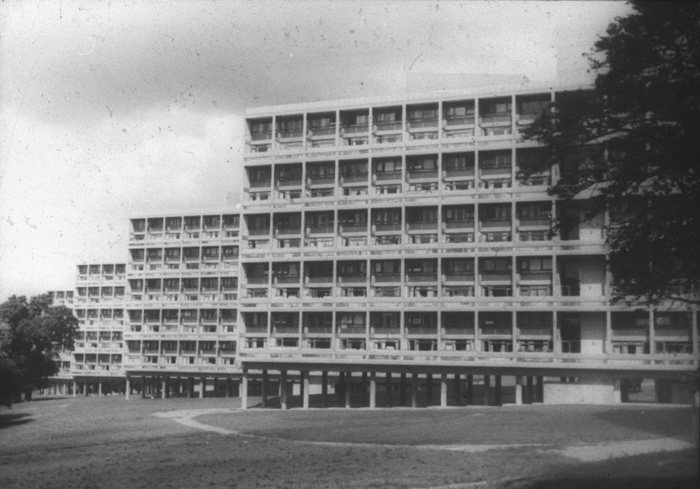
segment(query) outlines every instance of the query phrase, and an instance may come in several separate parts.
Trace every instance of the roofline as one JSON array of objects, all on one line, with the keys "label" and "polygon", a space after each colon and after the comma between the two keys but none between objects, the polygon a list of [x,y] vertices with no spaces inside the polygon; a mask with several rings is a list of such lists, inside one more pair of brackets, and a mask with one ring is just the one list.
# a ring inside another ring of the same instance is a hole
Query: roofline
[{"label": "roofline", "polygon": [[590,83],[574,84],[559,84],[554,83],[532,86],[525,84],[495,85],[487,90],[483,87],[459,90],[444,90],[428,92],[405,93],[401,94],[319,101],[280,105],[254,107],[246,109],[245,114],[246,118],[277,114],[300,113],[298,112],[332,110],[362,106],[383,106],[405,102],[421,103],[426,102],[435,102],[436,98],[442,100],[458,100],[466,97],[473,98],[480,98],[509,93],[521,95],[555,91],[568,91],[582,89],[590,89],[594,86]]}]

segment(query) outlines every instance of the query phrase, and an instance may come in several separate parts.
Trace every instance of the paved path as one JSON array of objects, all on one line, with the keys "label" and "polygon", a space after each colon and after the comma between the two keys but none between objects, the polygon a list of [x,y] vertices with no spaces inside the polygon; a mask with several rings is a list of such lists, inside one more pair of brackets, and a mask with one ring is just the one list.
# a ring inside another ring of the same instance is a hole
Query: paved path
[{"label": "paved path", "polygon": [[[483,452],[494,450],[530,447],[539,451],[555,453],[584,462],[591,462],[607,460],[614,458],[653,453],[678,451],[693,448],[693,444],[672,438],[660,438],[656,439],[616,442],[593,445],[573,445],[560,450],[550,445],[537,444],[463,445],[388,445],[368,443],[352,443],[294,440],[287,440],[314,445],[358,447],[365,446],[370,447],[407,448],[433,450],[457,451],[471,453]],[[158,417],[169,419],[186,426],[223,435],[233,435],[264,438],[268,438],[238,432],[202,423],[194,419],[200,416],[209,414],[232,413],[239,410],[218,408],[219,409],[201,409],[181,410],[153,413]]]}]

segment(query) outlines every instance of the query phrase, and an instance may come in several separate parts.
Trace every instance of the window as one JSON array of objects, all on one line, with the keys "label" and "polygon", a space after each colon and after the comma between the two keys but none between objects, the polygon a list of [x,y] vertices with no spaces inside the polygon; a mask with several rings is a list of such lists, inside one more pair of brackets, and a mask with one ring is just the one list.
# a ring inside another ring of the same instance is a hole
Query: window
[{"label": "window", "polygon": [[272,123],[270,122],[252,122],[250,128],[251,126],[251,133],[257,133],[255,134],[263,133],[267,133],[271,131]]},{"label": "window", "polygon": [[437,265],[436,261],[432,260],[428,260],[424,261],[411,261],[406,263],[407,271],[410,274],[430,274],[436,272]]},{"label": "window", "polygon": [[410,111],[409,120],[413,121],[426,120],[433,120],[437,119],[438,111],[437,109],[423,109],[419,110],[414,110]]},{"label": "window", "polygon": [[430,208],[428,209],[408,209],[408,219],[410,223],[433,223],[437,222],[437,208]]},{"label": "window", "polygon": [[322,116],[320,117],[312,118],[310,121],[310,127],[313,129],[327,128],[332,125],[336,121],[330,116]]},{"label": "window", "polygon": [[473,168],[473,153],[469,157],[465,155],[449,155],[444,157],[443,164],[445,170],[464,170]]},{"label": "window", "polygon": [[366,212],[351,212],[349,213],[344,213],[341,218],[341,225],[362,225],[366,224]]},{"label": "window", "polygon": [[454,207],[452,208],[445,208],[443,212],[444,212],[444,222],[464,222],[473,221],[474,217],[473,209],[466,207]]},{"label": "window", "polygon": [[368,123],[368,115],[366,114],[359,114],[354,116],[354,125],[367,125]]},{"label": "window", "polygon": [[397,121],[397,114],[394,112],[380,112],[375,115],[377,123],[384,123],[393,122]]},{"label": "window", "polygon": [[481,167],[483,169],[494,169],[498,168],[503,169],[509,169],[511,166],[511,153],[510,152],[506,153],[499,153],[495,154],[491,153],[486,153],[482,154]]},{"label": "window", "polygon": [[523,259],[520,263],[520,271],[552,271],[552,259],[549,257],[533,257]]},{"label": "window", "polygon": [[310,165],[307,169],[307,176],[312,179],[317,178],[333,178],[335,175],[335,168],[333,164],[326,164],[322,165]]},{"label": "window", "polygon": [[400,172],[402,169],[402,164],[401,160],[391,160],[389,161],[379,161],[375,163],[375,172],[378,174]]},{"label": "window", "polygon": [[381,262],[374,262],[374,273],[378,275],[392,275],[400,273],[400,262],[388,261]]},{"label": "window", "polygon": [[418,172],[425,171],[423,172],[433,171],[437,170],[437,158],[423,158],[425,159],[413,160],[410,161],[410,172]]},{"label": "window", "polygon": [[540,204],[522,204],[519,208],[519,218],[526,219],[549,218],[549,206],[544,206]]},{"label": "window", "polygon": [[303,121],[300,119],[296,120],[289,120],[285,121],[283,120],[278,121],[278,129],[282,132],[286,132],[301,131],[303,127]]},{"label": "window", "polygon": [[474,264],[473,260],[465,259],[451,259],[445,261],[443,271],[448,275],[454,275],[466,273],[474,271]]},{"label": "window", "polygon": [[381,210],[377,211],[374,215],[374,224],[393,224],[400,223],[401,219],[401,211],[397,209],[389,209],[387,210]]},{"label": "window", "polygon": [[481,263],[481,267],[483,271],[488,272],[504,272],[512,270],[512,263],[510,259],[506,258],[501,259],[497,258],[485,258]]},{"label": "window", "polygon": [[549,108],[550,102],[549,100],[531,100],[529,101],[523,101],[521,104],[521,113],[526,114],[539,114]]},{"label": "window", "polygon": [[339,321],[341,327],[354,326],[364,326],[365,324],[366,317],[365,313],[341,313]]},{"label": "window", "polygon": [[249,168],[249,178],[251,182],[270,182],[271,172],[269,167],[264,168]]},{"label": "window", "polygon": [[507,205],[505,206],[486,206],[480,209],[480,217],[485,220],[509,220],[511,217],[511,207]]}]

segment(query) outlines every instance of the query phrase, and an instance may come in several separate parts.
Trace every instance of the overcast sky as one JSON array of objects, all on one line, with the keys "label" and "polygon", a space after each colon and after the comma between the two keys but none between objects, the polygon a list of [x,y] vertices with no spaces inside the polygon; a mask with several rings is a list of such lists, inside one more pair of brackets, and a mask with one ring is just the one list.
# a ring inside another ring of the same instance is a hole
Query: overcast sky
[{"label": "overcast sky", "polygon": [[51,289],[73,288],[77,262],[126,261],[128,217],[172,210],[187,212],[225,207],[227,195],[239,191],[242,156],[242,115],[246,107],[401,93],[410,78],[458,72],[480,80],[479,75],[513,75],[527,78],[532,84],[583,83],[592,79],[582,55],[615,16],[628,14],[630,8],[620,2],[386,2],[290,1],[286,2],[162,1],[36,1],[3,1],[0,10],[0,301],[12,294],[36,294]]}]

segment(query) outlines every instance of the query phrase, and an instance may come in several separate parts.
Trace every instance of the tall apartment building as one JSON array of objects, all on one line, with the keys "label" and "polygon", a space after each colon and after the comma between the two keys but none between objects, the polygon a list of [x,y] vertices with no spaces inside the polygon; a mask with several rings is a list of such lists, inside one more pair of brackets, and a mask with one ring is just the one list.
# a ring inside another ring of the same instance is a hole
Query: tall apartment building
[{"label": "tall apartment building", "polygon": [[[333,372],[348,395],[355,384],[370,392],[369,405],[376,403],[376,375],[381,372],[389,387],[396,376],[405,395],[407,375],[411,375],[414,395],[418,388],[432,389],[434,374],[440,379],[441,404],[447,403],[448,381],[457,388],[480,374],[487,387],[493,376],[499,390],[502,376],[514,377],[517,403],[521,401],[522,389],[537,384],[534,398],[546,402],[619,402],[623,378],[656,378],[658,399],[668,401],[681,396],[677,380],[694,373],[698,365],[698,309],[665,307],[649,310],[611,304],[605,242],[606,227],[614,223],[615,215],[599,215],[587,220],[586,196],[563,202],[548,195],[547,189],[579,162],[575,159],[537,174],[522,171],[542,156],[541,147],[521,138],[519,131],[565,92],[548,89],[476,94],[393,97],[314,103],[250,109],[246,112],[245,183],[241,233],[240,363],[243,370],[243,397],[250,372],[274,375],[287,382],[289,372],[298,372],[307,406],[309,377],[321,375],[325,395],[328,372]],[[553,234],[554,223],[572,222]]]},{"label": "tall apartment building", "polygon": [[235,212],[213,212],[182,215],[164,215],[134,218],[130,220],[129,249],[125,298],[124,351],[124,368],[129,376],[129,389],[132,385],[131,379],[141,384],[141,393],[164,396],[171,394],[193,395],[196,387],[202,397],[209,388],[215,394],[230,395],[235,387],[231,381],[239,372],[235,364],[238,340],[239,214]]},{"label": "tall apartment building", "polygon": [[397,390],[404,404],[433,403],[433,387],[440,390],[439,404],[473,402],[474,385],[479,383],[485,402],[504,402],[500,387],[514,384],[512,402],[618,402],[625,399],[624,379],[655,379],[659,402],[676,402],[686,397],[681,380],[697,374],[699,351],[697,308],[662,307],[647,309],[611,303],[605,244],[606,229],[619,217],[614,213],[590,217],[586,195],[564,202],[549,195],[546,190],[586,157],[585,151],[563,164],[535,173],[525,170],[544,155],[536,143],[521,140],[520,130],[567,91],[546,89],[511,92],[420,95],[312,103],[247,110],[242,210],[153,215],[130,219],[127,264],[80,265],[74,307],[81,328],[70,372],[85,392],[102,392],[102,383],[118,379],[127,395],[134,387],[143,395],[230,395],[237,389],[246,404],[253,385],[266,406],[271,381],[278,385],[283,408],[292,383],[308,407],[310,392],[316,387],[325,404],[333,389],[349,407],[352,392],[365,394],[365,404],[376,407],[378,383],[388,404]]},{"label": "tall apartment building", "polygon": [[71,362],[72,390],[75,395],[80,389],[86,395],[91,392],[97,394],[123,392],[125,377],[123,366],[123,339],[126,272],[126,265],[122,263],[93,263],[77,265],[77,269],[73,311],[79,322],[79,331],[75,341]]}]

